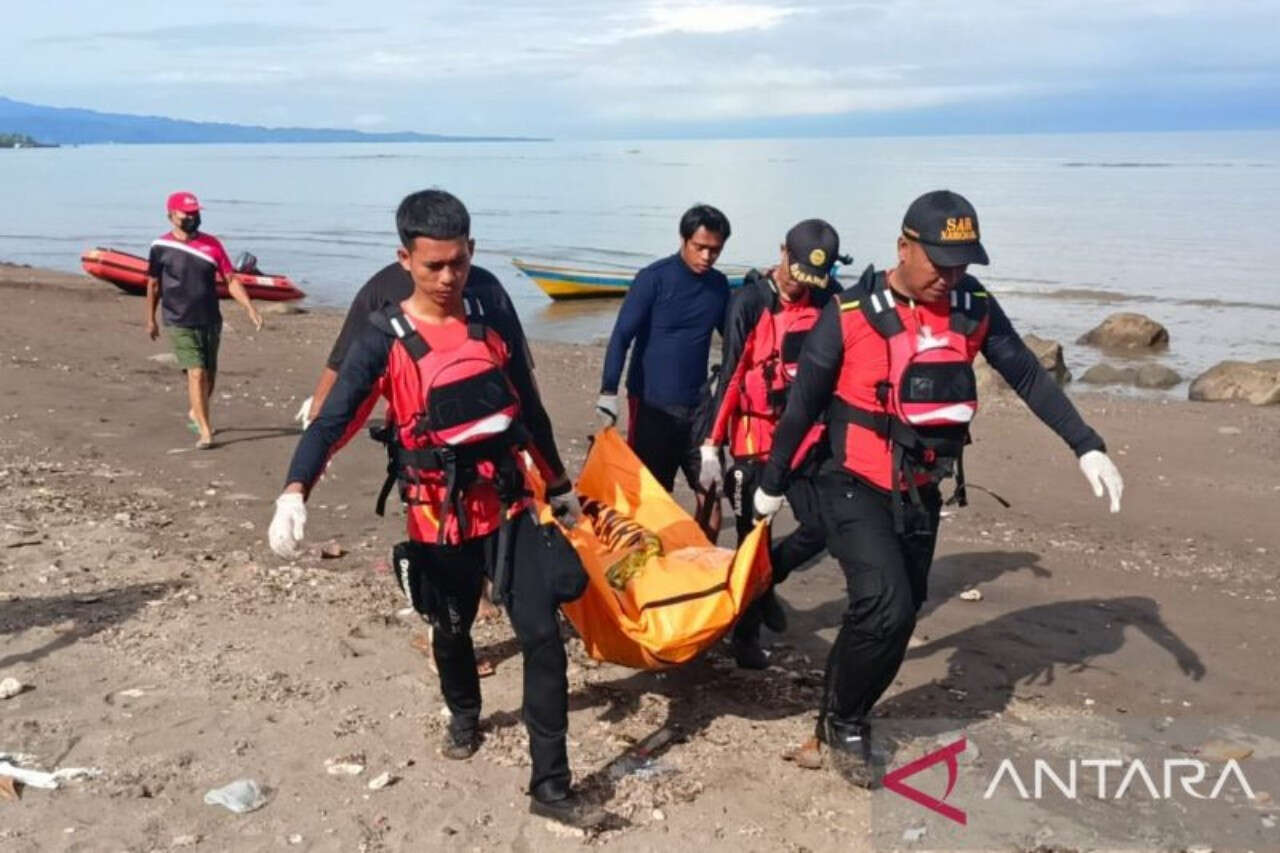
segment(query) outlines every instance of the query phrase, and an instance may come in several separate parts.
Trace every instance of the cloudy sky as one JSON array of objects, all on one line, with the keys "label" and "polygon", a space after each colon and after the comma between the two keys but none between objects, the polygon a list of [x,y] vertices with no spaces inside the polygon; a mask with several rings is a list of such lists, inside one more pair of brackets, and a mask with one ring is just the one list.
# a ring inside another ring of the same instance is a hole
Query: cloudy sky
[{"label": "cloudy sky", "polygon": [[1280,126],[1280,0],[967,0],[871,0],[838,3],[821,0],[735,0],[675,3],[664,0],[490,0],[476,3],[310,0],[117,3],[58,0],[5,4],[0,95],[45,104],[255,124],[349,127],[447,133],[533,134],[572,137],[755,135]]}]

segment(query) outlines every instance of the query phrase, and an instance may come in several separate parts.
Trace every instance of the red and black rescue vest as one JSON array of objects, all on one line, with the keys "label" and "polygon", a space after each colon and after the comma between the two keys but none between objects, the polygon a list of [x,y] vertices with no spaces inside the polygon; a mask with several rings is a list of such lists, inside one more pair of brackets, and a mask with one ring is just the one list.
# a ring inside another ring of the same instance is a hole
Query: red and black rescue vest
[{"label": "red and black rescue vest", "polygon": [[528,437],[519,421],[519,398],[505,372],[505,352],[500,337],[478,317],[468,317],[466,337],[454,348],[432,348],[400,308],[393,305],[374,315],[374,323],[396,337],[388,362],[388,378],[396,386],[413,388],[420,405],[410,416],[400,411],[399,422],[370,432],[389,446],[388,478],[379,496],[377,510],[382,515],[392,483],[399,482],[402,500],[422,516],[409,530],[434,530],[436,542],[460,541],[486,535],[497,529],[506,515],[527,497],[523,472],[516,455]]},{"label": "red and black rescue vest", "polygon": [[919,506],[918,486],[956,476],[956,501],[965,504],[962,458],[964,446],[970,442],[969,425],[978,409],[976,381],[972,364],[988,332],[987,294],[973,277],[964,277],[941,302],[924,305],[902,304],[887,286],[884,273],[871,274],[870,268],[856,287],[839,298],[844,339],[868,341],[868,326],[884,350],[881,357],[847,353],[838,378],[831,413],[833,453],[845,468],[862,479],[899,496],[894,502],[896,518],[901,520],[901,494],[906,491]]},{"label": "red and black rescue vest", "polygon": [[[740,363],[729,381],[736,384],[736,406],[726,414],[729,450],[736,460],[767,455],[772,448],[777,425],[785,409],[789,390],[797,374],[800,353],[805,341],[821,314],[822,305],[812,292],[802,302],[785,304],[770,281],[771,300],[744,341]],[[802,442],[796,454],[796,461],[802,460],[811,448],[821,440],[823,427],[817,424]],[[718,432],[724,428],[719,419],[713,428]]]}]

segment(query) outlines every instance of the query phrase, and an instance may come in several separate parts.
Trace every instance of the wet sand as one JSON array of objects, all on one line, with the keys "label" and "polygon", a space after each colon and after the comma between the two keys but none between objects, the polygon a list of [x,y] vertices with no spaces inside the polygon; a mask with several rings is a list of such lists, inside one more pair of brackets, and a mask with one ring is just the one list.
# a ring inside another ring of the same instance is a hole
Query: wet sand
[{"label": "wet sand", "polygon": [[[673,673],[637,673],[588,661],[571,638],[571,759],[577,776],[617,817],[605,833],[584,840],[525,813],[526,748],[519,718],[520,665],[509,628],[501,621],[480,625],[476,642],[499,666],[483,683],[487,742],[467,763],[445,762],[435,750],[444,722],[434,677],[414,644],[423,625],[408,617],[385,562],[401,521],[374,517],[371,505],[385,466],[380,448],[358,438],[335,461],[311,500],[308,556],[291,565],[269,553],[264,534],[297,434],[290,417],[310,390],[341,317],[334,313],[267,314],[267,327],[255,335],[236,306],[225,305],[222,365],[213,411],[221,447],[199,453],[186,426],[184,380],[142,328],[143,301],[79,276],[0,266],[0,680],[11,675],[32,687],[0,704],[0,753],[25,754],[31,767],[100,767],[102,775],[51,791],[27,788],[19,802],[0,802],[0,846],[7,850],[155,850],[190,844],[209,850],[537,849],[586,843],[624,849],[860,849],[872,844],[877,798],[849,788],[828,770],[801,770],[781,755],[809,735],[821,688],[817,677],[845,603],[843,577],[828,558],[782,587],[792,627],[773,642],[775,667],[763,673],[738,672],[721,649]],[[1070,453],[1015,400],[984,404],[967,467],[970,479],[1012,501],[1007,511],[979,492],[946,519],[927,603],[908,660],[881,707],[886,722],[932,717],[1068,731],[1108,720],[1178,714],[1230,723],[1280,712],[1272,677],[1280,542],[1280,409],[1080,395],[1076,403],[1106,439],[1126,479],[1124,510],[1112,517],[1088,489]],[[583,460],[603,352],[597,345],[536,344],[537,375],[571,469]],[[270,804],[244,817],[201,802],[205,791],[243,777],[271,788]],[[650,768],[622,775],[612,762],[664,725],[679,735]],[[1127,837],[1131,816],[1117,810],[1095,820],[1103,838]],[[366,769],[357,777],[327,774],[325,760],[354,755]],[[1032,847],[1043,842],[1022,826],[1008,826],[1001,846]],[[366,784],[385,770],[399,780],[381,791]],[[321,557],[325,543],[340,545],[342,557]],[[958,598],[976,587],[982,601]]]}]

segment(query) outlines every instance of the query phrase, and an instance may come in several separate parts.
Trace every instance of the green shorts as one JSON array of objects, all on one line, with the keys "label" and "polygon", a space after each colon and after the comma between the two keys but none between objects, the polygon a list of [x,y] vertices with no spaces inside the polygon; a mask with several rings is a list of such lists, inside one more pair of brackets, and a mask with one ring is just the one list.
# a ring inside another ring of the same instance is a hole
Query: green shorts
[{"label": "green shorts", "polygon": [[171,326],[167,328],[168,334],[179,365],[182,369],[203,368],[216,373],[221,329],[220,325],[196,327],[183,327]]}]

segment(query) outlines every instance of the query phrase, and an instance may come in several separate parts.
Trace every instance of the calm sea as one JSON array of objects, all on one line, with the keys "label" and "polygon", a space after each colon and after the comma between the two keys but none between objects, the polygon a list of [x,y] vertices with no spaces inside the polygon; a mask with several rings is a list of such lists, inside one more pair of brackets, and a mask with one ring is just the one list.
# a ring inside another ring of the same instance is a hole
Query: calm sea
[{"label": "calm sea", "polygon": [[856,266],[890,264],[903,209],[920,192],[948,186],[976,203],[992,265],[975,271],[998,295],[1020,330],[1062,340],[1076,374],[1100,357],[1073,340],[1111,311],[1140,310],[1169,327],[1173,346],[1160,359],[1189,377],[1222,359],[1280,357],[1280,132],[717,141],[344,145],[108,146],[0,152],[0,259],[68,270],[78,269],[81,250],[99,244],[141,253],[164,228],[163,199],[172,189],[191,189],[203,198],[205,229],[222,237],[232,254],[250,249],[266,270],[288,273],[320,305],[343,306],[368,276],[394,256],[394,206],[407,191],[437,184],[458,194],[472,210],[479,260],[507,283],[532,337],[587,342],[608,335],[617,302],[555,305],[509,264],[512,257],[556,259],[568,265],[634,269],[677,248],[676,218],[693,201],[713,202],[730,216],[734,230],[724,262],[770,264],[786,227],[798,219],[819,215],[835,224]]}]

